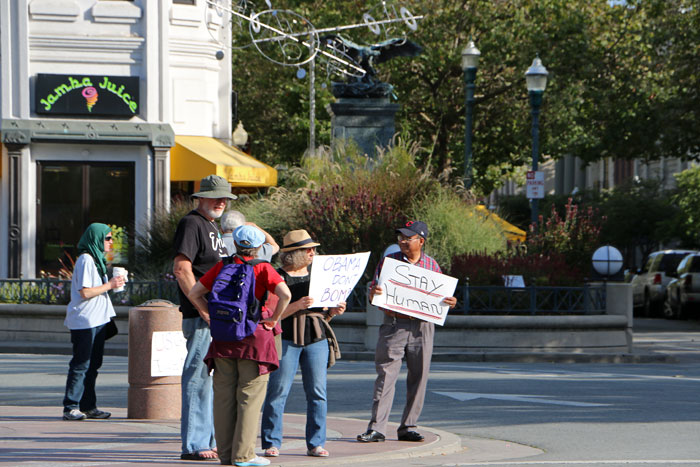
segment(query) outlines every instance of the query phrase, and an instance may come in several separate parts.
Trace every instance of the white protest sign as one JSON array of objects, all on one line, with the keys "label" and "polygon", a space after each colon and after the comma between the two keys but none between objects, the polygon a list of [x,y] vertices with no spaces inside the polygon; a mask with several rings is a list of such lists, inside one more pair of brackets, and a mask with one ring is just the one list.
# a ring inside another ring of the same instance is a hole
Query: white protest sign
[{"label": "white protest sign", "polygon": [[151,357],[151,377],[164,376],[181,376],[184,363],[187,354],[186,341],[181,331],[167,331],[163,332],[154,332],[152,336]]},{"label": "white protest sign", "polygon": [[384,293],[374,296],[371,304],[439,325],[443,325],[450,307],[442,302],[444,298],[453,296],[458,279],[390,258],[385,258],[379,278],[378,284],[382,287]]},{"label": "white protest sign", "polygon": [[318,255],[314,257],[311,269],[309,292],[309,296],[313,298],[313,307],[333,307],[346,300],[364,272],[371,252],[342,255]]}]

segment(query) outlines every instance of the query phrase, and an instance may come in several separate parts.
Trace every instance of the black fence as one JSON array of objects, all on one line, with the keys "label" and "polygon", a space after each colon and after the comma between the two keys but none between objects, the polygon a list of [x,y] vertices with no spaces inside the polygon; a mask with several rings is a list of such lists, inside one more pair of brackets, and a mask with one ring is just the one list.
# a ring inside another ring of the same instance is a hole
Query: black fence
[{"label": "black fence", "polygon": [[[459,286],[456,292],[458,299],[458,306],[449,314],[468,315],[491,314],[509,315],[576,314],[604,314],[606,307],[605,286],[601,284],[578,287],[538,287],[532,286],[524,288],[496,286]],[[32,303],[65,305],[69,303],[71,282],[67,280],[47,279],[1,279],[0,284],[0,303]],[[130,281],[125,284],[124,292],[111,292],[114,305],[129,306],[136,306],[152,299],[165,299],[178,305],[177,281]],[[364,311],[366,302],[367,286],[363,284],[356,287],[347,299],[347,311]]]},{"label": "black fence", "polygon": [[585,285],[581,287],[540,287],[536,286],[520,287],[490,286],[465,286],[461,288],[461,297],[456,308],[450,314],[465,314],[533,315],[552,314],[556,315],[569,314],[604,314],[606,310],[606,294],[604,285]]}]

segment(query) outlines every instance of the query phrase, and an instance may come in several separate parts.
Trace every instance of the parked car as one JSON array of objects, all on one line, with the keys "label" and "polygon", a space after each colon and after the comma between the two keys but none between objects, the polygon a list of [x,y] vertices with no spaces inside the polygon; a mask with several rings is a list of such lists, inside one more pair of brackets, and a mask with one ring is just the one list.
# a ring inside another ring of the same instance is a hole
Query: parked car
[{"label": "parked car", "polygon": [[677,267],[676,278],[670,281],[667,287],[663,310],[664,316],[669,319],[685,318],[692,307],[696,308],[700,302],[700,254],[690,254],[685,257]]},{"label": "parked car", "polygon": [[664,250],[651,253],[645,262],[643,267],[631,280],[634,308],[642,310],[642,315],[648,317],[657,314],[663,304],[665,299],[666,287],[676,274],[676,270],[680,262],[689,254],[700,253],[695,250]]}]

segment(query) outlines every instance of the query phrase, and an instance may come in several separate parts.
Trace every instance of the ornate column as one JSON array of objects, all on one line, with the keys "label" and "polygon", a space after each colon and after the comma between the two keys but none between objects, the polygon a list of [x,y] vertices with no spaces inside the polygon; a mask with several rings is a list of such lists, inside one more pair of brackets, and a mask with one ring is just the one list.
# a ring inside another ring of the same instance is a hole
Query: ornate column
[{"label": "ornate column", "polygon": [[2,139],[8,154],[8,241],[8,278],[20,278],[22,274],[22,226],[21,221],[22,215],[22,182],[25,178],[22,169],[22,150],[29,142],[29,135],[21,131],[9,131],[4,133]]},{"label": "ornate column", "polygon": [[154,212],[160,212],[169,210],[170,194],[169,165],[168,152],[174,144],[174,134],[169,125],[158,125],[153,130],[153,138],[151,143],[153,150],[153,194]]}]

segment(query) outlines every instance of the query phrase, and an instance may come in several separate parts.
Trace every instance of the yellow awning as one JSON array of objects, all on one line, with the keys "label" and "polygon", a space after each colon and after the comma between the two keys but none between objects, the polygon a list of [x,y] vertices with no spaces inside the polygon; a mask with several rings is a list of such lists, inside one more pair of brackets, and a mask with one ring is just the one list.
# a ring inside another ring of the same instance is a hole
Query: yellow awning
[{"label": "yellow awning", "polygon": [[508,241],[515,242],[525,242],[526,238],[526,232],[501,218],[496,214],[490,211],[483,205],[477,205],[476,210],[494,221],[501,227]]},{"label": "yellow awning", "polygon": [[175,146],[171,149],[170,181],[198,181],[209,175],[216,174],[226,179],[235,187],[268,187],[277,185],[277,171],[272,167],[259,161],[236,148],[228,145],[214,138],[199,136],[175,136]]}]

